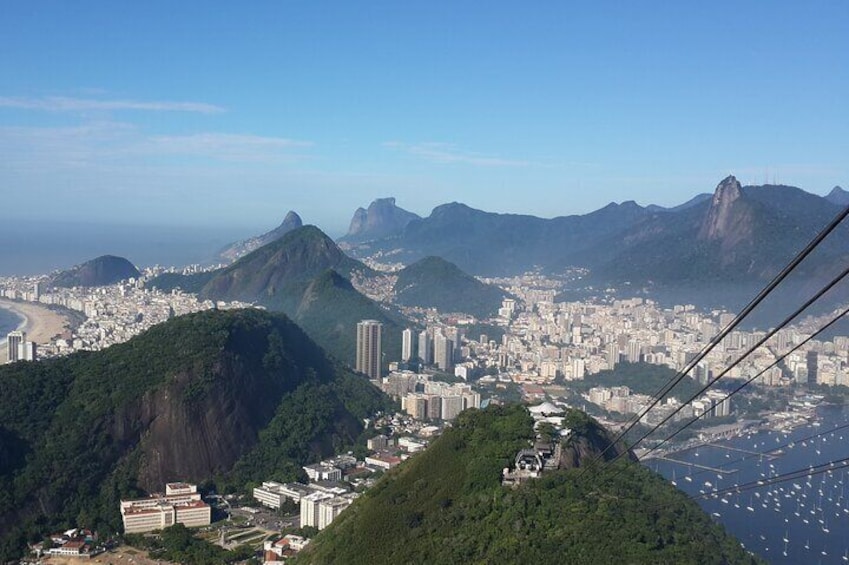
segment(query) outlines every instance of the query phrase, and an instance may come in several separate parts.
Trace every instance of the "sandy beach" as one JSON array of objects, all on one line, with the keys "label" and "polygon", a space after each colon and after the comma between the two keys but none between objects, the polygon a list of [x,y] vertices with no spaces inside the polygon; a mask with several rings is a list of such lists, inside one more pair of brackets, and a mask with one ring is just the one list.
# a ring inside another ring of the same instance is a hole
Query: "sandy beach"
[{"label": "sandy beach", "polygon": [[[40,345],[49,343],[55,337],[66,331],[68,327],[68,320],[62,315],[43,306],[28,302],[17,302],[4,299],[0,299],[0,307],[14,312],[24,318],[24,322],[17,329],[26,332],[28,341],[32,341]],[[0,363],[4,363],[7,358],[7,347],[5,341],[0,347]]]}]

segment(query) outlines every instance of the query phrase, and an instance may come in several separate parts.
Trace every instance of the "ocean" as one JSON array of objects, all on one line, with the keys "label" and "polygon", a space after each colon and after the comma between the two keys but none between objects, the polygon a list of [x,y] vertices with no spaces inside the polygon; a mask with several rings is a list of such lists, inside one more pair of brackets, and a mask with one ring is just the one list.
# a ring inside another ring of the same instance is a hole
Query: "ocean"
[{"label": "ocean", "polygon": [[[75,222],[34,223],[17,221],[0,222],[0,241],[5,242],[0,248],[0,277],[46,274],[56,270],[66,269],[101,255],[109,254],[124,257],[140,268],[159,264],[165,266],[180,266],[211,261],[217,252],[228,244],[254,234],[248,230],[231,228],[202,228],[182,226],[147,226],[112,224],[90,224]],[[255,233],[262,233],[262,229],[258,228]]]},{"label": "ocean", "polygon": [[6,341],[8,333],[15,330],[19,326],[23,319],[15,313],[0,306],[0,345],[4,344]]},{"label": "ocean", "polygon": [[[743,543],[744,547],[773,564],[824,564],[849,562],[849,468],[840,470],[839,465],[826,473],[759,487],[736,494],[730,494],[698,500],[701,507]],[[791,432],[763,431],[748,436],[713,442],[709,445],[667,456],[679,462],[655,460],[645,464],[676,483],[677,487],[691,495],[751,482],[849,457],[849,409],[840,407],[822,407],[817,410],[819,419],[815,424],[798,427]],[[781,448],[770,456],[752,455]]]}]

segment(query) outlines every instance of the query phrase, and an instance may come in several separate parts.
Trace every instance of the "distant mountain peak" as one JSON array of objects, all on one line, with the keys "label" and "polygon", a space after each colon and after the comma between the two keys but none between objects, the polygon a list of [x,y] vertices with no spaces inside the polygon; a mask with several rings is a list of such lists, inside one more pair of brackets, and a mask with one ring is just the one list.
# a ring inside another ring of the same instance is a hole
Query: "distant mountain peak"
[{"label": "distant mountain peak", "polygon": [[743,196],[741,184],[733,175],[729,175],[718,184],[711,201],[711,205],[701,227],[699,235],[700,239],[713,240],[724,239],[731,229],[738,225],[740,218],[732,212],[736,204]]},{"label": "distant mountain peak", "polygon": [[287,228],[287,231],[301,227],[303,224],[301,217],[294,211],[290,210],[285,217],[282,224],[276,229]]},{"label": "distant mountain peak", "polygon": [[418,215],[398,207],[394,196],[375,199],[366,210],[360,206],[355,212],[350,223],[348,232],[342,239],[358,241],[362,241],[394,235],[400,233],[412,220],[421,219]]},{"label": "distant mountain peak", "polygon": [[280,225],[274,229],[261,235],[230,244],[218,253],[218,257],[227,261],[232,262],[259,248],[264,246],[282,237],[288,233],[303,226],[303,222],[300,216],[295,212],[290,210],[286,215]]},{"label": "distant mountain peak", "polygon": [[742,195],[742,186],[735,176],[729,175],[718,184],[715,190],[713,198],[714,200],[713,204],[716,204],[717,200],[727,200],[734,201]]},{"label": "distant mountain peak", "polygon": [[849,205],[849,192],[846,191],[839,186],[835,186],[825,198],[828,201],[834,204],[841,206],[845,206]]}]

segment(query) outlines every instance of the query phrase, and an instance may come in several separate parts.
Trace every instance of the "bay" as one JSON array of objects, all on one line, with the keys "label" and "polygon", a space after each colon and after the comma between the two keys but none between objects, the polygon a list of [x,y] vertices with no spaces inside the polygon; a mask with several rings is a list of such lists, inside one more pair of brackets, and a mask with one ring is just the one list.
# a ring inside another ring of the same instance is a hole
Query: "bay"
[{"label": "bay", "polygon": [[[711,496],[698,500],[701,507],[740,541],[749,550],[774,564],[849,563],[849,488],[849,469],[837,464],[825,473],[762,486],[739,493]],[[689,495],[694,496],[751,482],[761,481],[800,469],[806,469],[849,457],[849,410],[843,407],[820,407],[817,411],[817,421],[786,432],[765,430],[744,436],[720,441],[667,456],[676,461],[650,460],[645,464],[660,473]]]}]

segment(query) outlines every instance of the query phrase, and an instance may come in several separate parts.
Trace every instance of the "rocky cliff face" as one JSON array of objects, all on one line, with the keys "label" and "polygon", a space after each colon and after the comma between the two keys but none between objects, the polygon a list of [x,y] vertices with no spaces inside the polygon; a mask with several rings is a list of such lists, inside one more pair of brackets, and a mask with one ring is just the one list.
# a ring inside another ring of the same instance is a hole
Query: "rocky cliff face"
[{"label": "rocky cliff face", "polygon": [[568,469],[582,467],[597,459],[605,462],[620,458],[636,461],[636,457],[621,441],[609,449],[607,449],[615,438],[613,434],[586,415],[577,411],[571,411],[567,417],[570,423],[566,425],[572,429],[572,433],[564,442],[560,451],[558,469]]},{"label": "rocky cliff face", "polygon": [[421,217],[397,206],[394,198],[390,197],[375,200],[369,205],[368,209],[358,208],[355,212],[350,224],[349,230],[344,239],[351,241],[361,241],[380,238],[400,233],[410,222]]},{"label": "rocky cliff face", "polygon": [[[210,373],[204,376],[189,370],[175,375],[165,387],[145,394],[116,421],[115,433],[116,437],[129,433],[131,438],[140,423],[143,433],[139,436],[137,449],[141,456],[138,483],[140,487],[149,492],[160,491],[165,483],[177,480],[201,481],[231,469],[234,463],[256,443],[259,432],[271,418],[283,392],[282,382],[264,377],[242,363],[229,357],[214,363]],[[192,398],[197,379],[210,378],[214,384],[207,393],[197,398]]]},{"label": "rocky cliff face", "polygon": [[744,201],[741,185],[734,176],[729,176],[719,183],[712,198],[711,205],[702,223],[699,233],[699,239],[710,241],[719,241],[725,249],[733,247],[743,240],[751,236],[753,219]]}]

